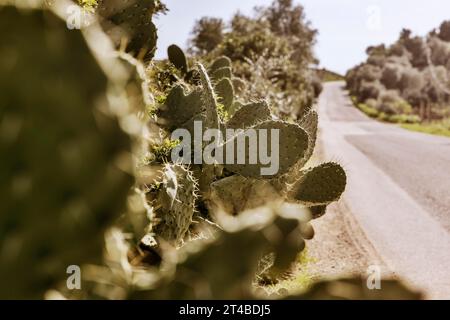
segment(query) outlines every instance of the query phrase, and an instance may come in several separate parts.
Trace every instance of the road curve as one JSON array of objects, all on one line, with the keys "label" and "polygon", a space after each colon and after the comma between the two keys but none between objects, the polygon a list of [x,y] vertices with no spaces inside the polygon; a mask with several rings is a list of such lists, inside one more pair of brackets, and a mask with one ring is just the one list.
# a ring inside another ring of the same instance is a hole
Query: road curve
[{"label": "road curve", "polygon": [[343,82],[326,83],[318,102],[321,138],[326,156],[343,164],[348,174],[348,186],[343,198],[347,205],[369,240],[391,270],[417,288],[425,290],[430,299],[450,299],[450,139],[407,131],[396,126],[375,121],[367,117],[354,107],[345,91]]}]

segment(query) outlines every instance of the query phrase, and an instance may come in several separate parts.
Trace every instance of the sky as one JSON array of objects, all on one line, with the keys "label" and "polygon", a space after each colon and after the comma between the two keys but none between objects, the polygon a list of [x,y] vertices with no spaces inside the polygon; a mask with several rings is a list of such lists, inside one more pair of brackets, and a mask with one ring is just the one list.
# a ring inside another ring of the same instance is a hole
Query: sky
[{"label": "sky", "polygon": [[[425,35],[431,30],[438,27],[445,20],[450,20],[450,0],[293,0],[305,7],[306,17],[319,32],[315,52],[320,61],[320,66],[343,74],[350,68],[365,60],[365,51],[368,46],[384,43],[389,44],[394,42],[403,28],[411,29],[416,35]],[[163,0],[170,10],[166,16],[160,16],[155,20],[159,30],[157,58],[166,58],[166,48],[173,43],[185,48],[195,21],[204,16],[219,17],[228,22],[235,12],[239,11],[245,14],[251,14],[254,7],[268,5],[273,0]]]}]

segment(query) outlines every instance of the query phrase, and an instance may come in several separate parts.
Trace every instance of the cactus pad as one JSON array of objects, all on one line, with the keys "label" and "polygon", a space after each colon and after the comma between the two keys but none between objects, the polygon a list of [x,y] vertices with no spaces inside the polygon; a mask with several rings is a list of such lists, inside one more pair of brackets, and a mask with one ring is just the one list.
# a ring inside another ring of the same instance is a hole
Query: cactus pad
[{"label": "cactus pad", "polygon": [[197,184],[191,172],[183,166],[179,165],[173,165],[167,164],[164,170],[163,179],[158,187],[156,195],[150,195],[153,201],[155,208],[154,214],[157,220],[157,223],[152,231],[158,236],[174,245],[178,246],[182,244],[185,237],[192,222],[192,218],[194,213],[196,196]]},{"label": "cactus pad", "polygon": [[297,200],[304,203],[316,205],[326,205],[339,199],[345,188],[346,184],[346,175],[344,170],[339,164],[333,163],[326,163],[304,172],[302,178],[293,186],[293,197]]},{"label": "cactus pad", "polygon": [[209,68],[209,72],[212,73],[213,73],[218,70],[224,68],[230,68],[231,70],[232,65],[231,61],[228,57],[224,56],[223,56],[221,57],[220,57],[213,62]]},{"label": "cactus pad", "polygon": [[[278,146],[279,150],[278,165],[278,172],[273,175],[261,176],[261,169],[267,167],[259,162],[256,164],[250,164],[249,157],[250,146],[248,142],[246,142],[245,151],[245,164],[237,164],[237,156],[235,151],[235,159],[234,164],[225,164],[225,168],[230,171],[247,177],[270,178],[284,174],[296,163],[303,158],[308,146],[308,136],[302,128],[295,124],[291,124],[286,122],[269,120],[261,123],[251,128],[256,130],[265,129],[267,130],[267,145],[270,150],[271,143],[271,129],[278,130],[279,136]],[[238,135],[226,143],[232,143],[236,145],[236,141],[239,139],[239,135]],[[245,131],[240,134],[245,134],[246,130]]]},{"label": "cactus pad", "polygon": [[269,107],[265,101],[260,102],[252,103],[241,106],[238,111],[236,111],[231,119],[226,124],[227,128],[234,129],[243,129],[248,128],[252,126],[261,122],[266,121],[271,119],[271,115]]},{"label": "cactus pad", "polygon": [[184,74],[187,74],[188,70],[188,66],[187,59],[182,49],[180,48],[176,45],[170,45],[167,50],[169,61],[178,69]]},{"label": "cactus pad", "polygon": [[100,0],[96,11],[100,19],[101,24],[106,33],[108,34],[118,48],[124,46],[125,51],[136,57],[142,58],[145,61],[152,59],[156,48],[156,43],[157,39],[156,28],[152,21],[152,16],[156,8],[156,0],[129,0],[125,1],[119,0]]},{"label": "cactus pad", "polygon": [[226,78],[224,78],[215,85],[215,92],[218,97],[218,102],[221,103],[224,107],[226,112],[228,113],[232,110],[232,106],[234,101],[234,89],[232,84],[230,80]]}]

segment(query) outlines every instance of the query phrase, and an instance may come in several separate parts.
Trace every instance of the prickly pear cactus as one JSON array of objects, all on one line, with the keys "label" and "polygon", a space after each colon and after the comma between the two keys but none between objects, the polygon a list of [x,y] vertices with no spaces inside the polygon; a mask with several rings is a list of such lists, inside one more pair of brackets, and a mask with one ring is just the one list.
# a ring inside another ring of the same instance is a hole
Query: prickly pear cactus
[{"label": "prickly pear cactus", "polygon": [[194,120],[199,119],[203,109],[202,96],[202,90],[195,90],[187,94],[182,86],[178,85],[171,89],[164,104],[159,108],[157,113],[158,117],[158,124],[169,132],[171,132],[179,128],[188,128]]},{"label": "prickly pear cactus", "polygon": [[[197,65],[202,86],[193,88],[187,95],[185,88],[180,85],[175,86],[170,92],[164,106],[160,109],[159,120],[169,132],[181,127],[187,129],[194,135],[193,121],[202,121],[204,129],[220,127],[225,138],[225,129],[243,130],[232,137],[227,137],[227,141],[223,147],[226,151],[231,144],[235,146],[240,142],[245,141],[245,159],[239,161],[236,147],[234,161],[223,165],[226,173],[236,174],[223,179],[216,166],[206,165],[193,169],[199,181],[203,197],[211,211],[219,209],[234,215],[246,209],[251,209],[275,201],[300,202],[311,207],[315,217],[322,215],[327,204],[338,199],[345,187],[345,173],[337,164],[333,169],[340,170],[339,179],[323,166],[313,169],[313,173],[321,175],[313,182],[322,185],[313,187],[311,180],[312,173],[308,173],[302,169],[311,157],[316,143],[318,115],[314,110],[309,110],[296,124],[274,120],[269,107],[265,101],[243,104],[234,98],[234,90],[231,80],[231,64],[228,58],[221,57],[212,63],[207,73],[201,64]],[[276,144],[279,150],[278,171],[263,175],[262,169],[267,168],[267,164],[249,162],[255,142],[251,143],[247,136],[253,128],[258,134],[260,129],[267,129],[268,151],[271,149],[272,129],[276,129],[279,134],[279,140]],[[221,111],[218,106],[222,106],[227,114],[233,116],[226,123],[219,115]],[[328,189],[323,190],[322,198],[312,196],[313,190],[318,190],[326,184]],[[174,55],[185,56],[180,49],[172,49]],[[226,69],[226,77],[216,76]]]},{"label": "prickly pear cactus", "polygon": [[211,79],[217,82],[223,79],[227,79],[231,80],[232,78],[232,71],[230,67],[226,67],[215,70],[214,72],[210,72],[211,76]]},{"label": "prickly pear cactus", "polygon": [[188,64],[187,59],[182,49],[180,48],[176,45],[172,45],[167,48],[168,57],[169,61],[179,70],[185,75],[188,73]]},{"label": "prickly pear cactus", "polygon": [[211,74],[215,72],[220,69],[225,68],[230,68],[231,70],[232,65],[231,61],[228,57],[224,56],[223,56],[221,57],[220,57],[213,62],[209,68],[209,73]]},{"label": "prickly pear cactus", "polygon": [[214,88],[216,93],[218,97],[218,102],[222,104],[226,112],[230,113],[232,112],[232,108],[234,101],[234,95],[235,95],[233,86],[230,80],[225,78],[220,81],[216,84]]},{"label": "prickly pear cactus", "polygon": [[155,209],[154,213],[156,222],[152,232],[166,241],[176,246],[180,246],[183,242],[191,224],[195,209],[195,203],[197,196],[197,183],[191,172],[182,165],[173,165],[167,164],[164,169],[162,181],[155,186],[156,190],[148,194]]},{"label": "prickly pear cactus", "polygon": [[[243,213],[235,222],[230,225],[224,224],[224,229],[216,234],[213,239],[193,241],[189,243],[180,251],[175,276],[154,290],[146,290],[134,293],[132,298],[144,299],[161,298],[184,299],[250,299],[255,297],[254,293],[253,284],[259,260],[269,252],[273,252],[275,264],[279,270],[283,270],[293,262],[298,254],[305,247],[300,226],[309,219],[308,211],[298,207],[288,206],[280,207],[264,207]],[[184,280],[189,275],[189,282]]]},{"label": "prickly pear cactus", "polygon": [[[252,146],[246,141],[245,156],[245,164],[239,164],[237,154],[233,164],[225,164],[224,167],[231,172],[240,174],[246,177],[271,178],[284,174],[303,157],[308,147],[308,135],[302,128],[295,124],[291,124],[286,122],[269,120],[256,125],[250,128],[260,132],[257,130],[265,129],[267,133],[267,145],[269,149],[274,138],[272,130],[277,130],[278,134],[278,141],[274,141],[279,150],[279,158],[276,159],[278,168],[276,172],[266,175],[262,175],[262,169],[268,166],[262,163],[250,164],[250,154],[252,150]],[[239,134],[233,139],[226,143],[234,144],[239,143],[239,139],[243,139],[247,131],[243,131],[243,133]]]},{"label": "prickly pear cactus", "polygon": [[303,160],[298,165],[298,167],[303,167],[309,160],[313,154],[316,143],[317,138],[318,122],[318,115],[315,110],[311,110],[297,123],[308,133],[308,149],[304,156]]},{"label": "prickly pear cactus", "polygon": [[193,121],[202,121],[204,128],[219,128],[219,117],[217,111],[217,103],[212,83],[206,71],[203,66],[199,63],[198,68],[201,79],[201,87],[193,90],[187,94],[183,86],[179,85],[174,86],[170,91],[164,103],[157,112],[159,125],[169,132],[179,128],[184,128],[190,130],[193,135]]},{"label": "prickly pear cactus", "polygon": [[212,194],[210,203],[212,212],[225,212],[232,215],[236,215],[250,208],[256,208],[264,205],[268,203],[281,202],[283,198],[279,192],[268,180],[247,178],[240,175],[235,175],[213,182],[211,185]]},{"label": "prickly pear cactus", "polygon": [[113,41],[117,47],[122,49],[136,57],[145,61],[152,60],[156,47],[157,35],[155,26],[152,21],[152,17],[156,9],[157,0],[129,0],[125,1],[119,0],[100,0],[96,12],[100,19],[101,24],[103,28]]},{"label": "prickly pear cactus", "polygon": [[207,72],[203,65],[199,63],[197,66],[199,71],[202,89],[202,100],[204,111],[204,119],[203,124],[205,128],[210,129],[220,129],[219,122],[220,124],[219,116],[217,110],[217,103],[213,85]]},{"label": "prickly pear cactus", "polygon": [[230,120],[226,123],[226,127],[232,129],[242,129],[251,127],[259,123],[264,121],[271,120],[272,116],[271,117],[270,109],[266,102],[263,101],[261,102],[250,103],[242,106],[238,109]]},{"label": "prickly pear cactus", "polygon": [[293,198],[303,203],[316,206],[321,205],[326,205],[339,199],[346,186],[346,175],[344,170],[339,164],[333,163],[326,163],[308,170],[302,173],[302,177],[298,180],[292,188],[292,194]]},{"label": "prickly pear cactus", "polygon": [[122,210],[129,189],[133,181],[131,176],[120,169],[130,169],[130,139],[120,128],[117,120],[108,113],[107,86],[115,81],[104,74],[93,56],[80,32],[76,30],[69,31],[63,21],[50,11],[34,10],[24,13],[15,8],[0,5],[0,54],[4,63],[0,63],[0,156],[2,160],[0,171],[0,251],[1,261],[0,268],[0,298],[41,298],[46,289],[66,275],[67,266],[99,261],[101,257],[103,244],[103,232],[108,225]]}]

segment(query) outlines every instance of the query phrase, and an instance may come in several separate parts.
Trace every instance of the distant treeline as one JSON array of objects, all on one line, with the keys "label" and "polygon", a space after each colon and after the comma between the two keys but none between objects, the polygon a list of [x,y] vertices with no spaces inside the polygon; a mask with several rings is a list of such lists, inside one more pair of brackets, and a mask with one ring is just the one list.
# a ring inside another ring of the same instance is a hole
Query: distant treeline
[{"label": "distant treeline", "polygon": [[422,120],[442,119],[450,116],[450,83],[449,79],[450,63],[450,21],[444,21],[439,28],[431,31],[425,37],[413,36],[411,30],[403,29],[398,40],[394,44],[387,46],[383,44],[369,47],[366,51],[368,56],[367,61],[348,71],[346,76],[347,86],[351,94],[359,103],[388,116],[393,115],[417,115]]}]

